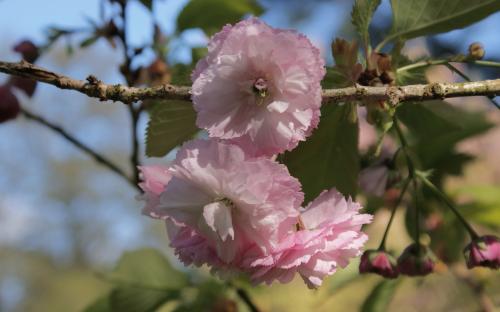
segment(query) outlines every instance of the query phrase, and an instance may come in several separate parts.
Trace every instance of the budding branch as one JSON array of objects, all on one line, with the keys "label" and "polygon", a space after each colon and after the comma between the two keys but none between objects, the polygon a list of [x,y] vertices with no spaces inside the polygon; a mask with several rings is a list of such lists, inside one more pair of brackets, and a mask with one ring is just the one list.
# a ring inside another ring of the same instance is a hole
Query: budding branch
[{"label": "budding branch", "polygon": [[[169,84],[155,87],[129,87],[119,84],[112,85],[106,84],[91,75],[84,80],[77,80],[45,69],[24,61],[14,63],[0,61],[0,72],[12,75],[19,76],[50,84],[62,89],[74,90],[103,101],[118,101],[128,104],[143,100],[154,99],[191,101],[191,88],[187,86],[177,86]],[[386,100],[393,104],[405,101],[423,101],[427,100],[469,96],[485,96],[492,97],[500,95],[500,79],[470,82],[450,83],[436,83],[401,86],[391,86],[373,87],[356,85],[352,87],[333,89],[324,89],[322,96],[325,103],[359,100]]]}]

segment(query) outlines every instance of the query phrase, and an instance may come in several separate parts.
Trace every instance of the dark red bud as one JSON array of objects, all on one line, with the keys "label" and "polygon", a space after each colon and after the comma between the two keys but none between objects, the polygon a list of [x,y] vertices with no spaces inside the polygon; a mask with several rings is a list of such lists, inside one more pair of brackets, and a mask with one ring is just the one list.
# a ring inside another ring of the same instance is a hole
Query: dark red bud
[{"label": "dark red bud", "polygon": [[14,46],[13,50],[21,54],[24,60],[31,63],[35,62],[39,55],[39,52],[37,46],[32,42],[28,40],[24,40]]},{"label": "dark red bud", "polygon": [[0,86],[0,123],[16,118],[20,111],[20,106],[18,101],[16,97],[12,92],[8,85]]},{"label": "dark red bud", "polygon": [[405,249],[401,256],[398,259],[398,269],[400,273],[405,275],[412,276],[422,276],[427,275],[433,272],[435,263],[434,258],[431,251],[425,246],[414,243]]},{"label": "dark red bud", "polygon": [[8,84],[15,87],[24,92],[27,96],[32,97],[35,91],[37,83],[35,80],[31,79],[23,78],[18,76],[14,76],[9,80]]},{"label": "dark red bud", "polygon": [[382,276],[388,278],[394,278],[398,277],[399,273],[397,268],[395,259],[391,255],[386,252],[377,250],[366,250],[363,254],[360,261],[359,270],[360,273],[374,273]]},{"label": "dark red bud", "polygon": [[491,269],[496,269],[500,268],[500,238],[492,235],[486,235],[473,240],[472,242],[468,244],[464,250],[464,254],[466,259],[467,268],[471,268],[479,266],[493,268]]}]

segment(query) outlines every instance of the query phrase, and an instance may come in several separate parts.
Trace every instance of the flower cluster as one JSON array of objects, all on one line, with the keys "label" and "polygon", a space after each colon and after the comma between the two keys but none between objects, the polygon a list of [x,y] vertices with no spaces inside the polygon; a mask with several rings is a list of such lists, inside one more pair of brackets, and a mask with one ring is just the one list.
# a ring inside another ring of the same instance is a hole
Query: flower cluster
[{"label": "flower cluster", "polygon": [[300,207],[303,200],[300,183],[289,174],[285,166],[265,157],[250,157],[239,147],[231,143],[217,140],[196,140],[184,143],[170,167],[152,166],[142,168],[143,181],[140,185],[144,192],[143,198],[146,202],[143,213],[152,217],[165,220],[171,244],[179,258],[186,265],[208,265],[217,273],[222,274],[245,272],[255,283],[276,281],[289,282],[296,273],[300,274],[310,288],[318,287],[325,276],[333,274],[337,268],[346,266],[350,258],[358,255],[368,236],[360,231],[362,225],[371,222],[371,215],[359,214],[360,205],[345,198],[334,189],[322,193],[304,209]]},{"label": "flower cluster", "polygon": [[234,274],[246,274],[254,283],[289,282],[298,273],[310,288],[318,287],[326,276],[333,274],[338,267],[345,267],[351,258],[359,255],[367,237],[361,230],[362,225],[371,222],[371,215],[358,213],[362,207],[333,189],[322,193],[304,208],[300,182],[289,174],[287,167],[275,161],[273,155],[292,149],[309,135],[319,122],[321,99],[320,82],[325,72],[323,60],[307,38],[293,31],[273,29],[258,19],[252,18],[232,26],[228,25],[212,38],[208,46],[208,55],[198,63],[193,73],[193,101],[197,116],[197,125],[207,130],[211,139],[187,141],[180,149],[175,159],[168,167],[158,166],[141,166],[143,198],[146,203],[142,213],[165,221],[171,245],[179,259],[186,265],[208,265],[214,273],[224,277]]}]

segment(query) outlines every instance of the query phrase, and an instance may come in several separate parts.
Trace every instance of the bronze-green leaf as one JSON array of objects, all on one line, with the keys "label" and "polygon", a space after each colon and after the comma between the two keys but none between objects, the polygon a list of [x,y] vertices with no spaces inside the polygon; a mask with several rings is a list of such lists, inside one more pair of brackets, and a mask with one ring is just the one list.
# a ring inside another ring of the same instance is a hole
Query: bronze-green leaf
[{"label": "bronze-green leaf", "polygon": [[146,155],[153,157],[161,157],[165,155],[174,148],[192,137],[199,129],[195,126],[196,115],[191,102],[181,101],[169,100],[157,103],[150,112],[150,120],[148,124],[146,136]]},{"label": "bronze-green leaf", "polygon": [[389,39],[394,39],[399,37],[405,39],[409,39],[425,35],[447,32],[456,29],[465,27],[479,21],[492,14],[500,10],[500,1],[496,0],[395,0],[391,0],[393,15],[393,23],[391,31],[389,35]]},{"label": "bronze-green leaf", "polygon": [[306,202],[313,200],[321,191],[336,187],[342,194],[354,196],[356,192],[359,169],[358,140],[358,124],[355,105],[351,104],[338,105],[334,104],[327,104],[322,107],[322,114],[319,126],[307,140],[300,143],[298,147],[292,151],[284,154],[283,161],[288,167],[292,175],[298,178],[302,184]]},{"label": "bronze-green leaf", "polygon": [[210,35],[220,30],[224,25],[229,23],[232,24],[237,22],[242,19],[245,15],[249,14],[259,16],[263,11],[262,7],[254,0],[190,0],[179,15],[177,19],[177,30],[180,31],[191,28],[200,28]]}]

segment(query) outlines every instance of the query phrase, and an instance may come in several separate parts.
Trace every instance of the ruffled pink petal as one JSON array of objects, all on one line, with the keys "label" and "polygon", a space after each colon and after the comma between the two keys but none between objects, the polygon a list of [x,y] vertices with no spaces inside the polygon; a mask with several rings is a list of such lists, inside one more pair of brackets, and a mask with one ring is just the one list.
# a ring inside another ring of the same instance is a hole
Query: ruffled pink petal
[{"label": "ruffled pink petal", "polygon": [[325,277],[334,274],[339,267],[345,267],[353,257],[359,256],[367,238],[366,234],[361,232],[361,225],[371,222],[371,215],[359,214],[361,206],[351,200],[346,200],[336,189],[322,192],[315,200],[311,202],[301,215],[301,219],[306,228],[289,234],[272,250],[271,255],[261,255],[257,252],[250,250],[245,256],[246,261],[242,263],[250,275],[253,283],[265,283],[269,284],[276,280],[281,281],[289,280],[291,275],[298,273],[309,288],[318,288]]},{"label": "ruffled pink petal", "polygon": [[[275,29],[256,18],[251,18],[232,26],[227,26],[210,40],[207,56],[199,62],[192,76],[193,82],[193,99],[194,107],[197,112],[197,125],[207,130],[211,137],[234,140],[245,149],[258,151],[251,155],[271,156],[296,147],[299,141],[303,141],[318,124],[321,104],[321,89],[320,82],[325,73],[324,62],[319,52],[306,37],[290,30]],[[268,88],[264,99],[254,92],[254,82],[260,79],[265,82]]]},{"label": "ruffled pink petal", "polygon": [[266,158],[249,158],[239,147],[226,142],[215,140],[195,140],[182,145],[169,171],[173,176],[160,195],[160,201],[156,209],[156,214],[168,217],[178,225],[188,227],[205,239],[223,262],[227,264],[234,263],[250,245],[262,251],[270,251],[277,243],[296,223],[303,197],[300,184],[297,179],[291,177],[286,167]]},{"label": "ruffled pink petal", "polygon": [[154,218],[161,218],[162,216],[158,214],[159,196],[165,187],[172,177],[172,176],[167,167],[157,165],[153,165],[149,166],[140,166],[139,168],[141,175],[142,182],[138,185],[145,193],[137,198],[144,200],[146,203],[142,211],[143,214],[150,216]]}]

